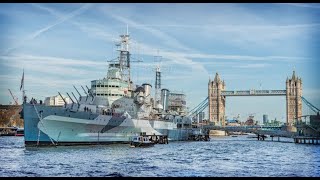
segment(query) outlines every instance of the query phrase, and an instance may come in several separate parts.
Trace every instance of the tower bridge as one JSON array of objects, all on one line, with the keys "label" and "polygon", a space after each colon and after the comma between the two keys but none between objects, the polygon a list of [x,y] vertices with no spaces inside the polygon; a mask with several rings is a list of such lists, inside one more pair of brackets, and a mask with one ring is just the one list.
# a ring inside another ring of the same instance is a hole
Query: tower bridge
[{"label": "tower bridge", "polygon": [[[319,119],[320,109],[316,107],[308,101],[302,96],[302,80],[295,75],[295,71],[293,71],[292,77],[286,79],[286,86],[285,90],[253,90],[255,89],[247,90],[226,90],[226,85],[224,81],[220,79],[219,75],[217,72],[213,81],[209,79],[208,88],[208,97],[189,112],[189,115],[195,117],[207,107],[209,112],[209,124],[201,124],[201,128],[205,134],[209,134],[209,130],[221,130],[227,132],[241,132],[254,133],[258,135],[257,137],[259,140],[259,134],[263,141],[266,134],[273,138],[277,136],[279,142],[279,137],[293,137],[296,143],[302,143],[310,142],[318,144],[320,133],[319,124],[316,119]],[[252,126],[230,126],[225,124],[225,111],[226,97],[229,96],[286,96],[286,125],[273,127],[271,126],[262,126],[258,125]],[[302,102],[304,102],[311,110],[318,115],[307,115],[302,116]],[[310,116],[310,125],[302,121],[302,117]],[[311,122],[311,116],[313,117],[313,125]]]},{"label": "tower bridge", "polygon": [[218,124],[225,125],[225,111],[226,97],[229,96],[286,96],[286,121],[287,125],[292,125],[298,117],[301,117],[302,113],[302,82],[301,78],[300,78],[295,75],[295,71],[294,70],[291,79],[287,78],[286,83],[286,90],[239,90],[227,91],[225,81],[220,79],[220,77],[217,72],[213,81],[209,79],[208,88],[208,96],[209,116],[209,121],[215,123],[213,124]]}]

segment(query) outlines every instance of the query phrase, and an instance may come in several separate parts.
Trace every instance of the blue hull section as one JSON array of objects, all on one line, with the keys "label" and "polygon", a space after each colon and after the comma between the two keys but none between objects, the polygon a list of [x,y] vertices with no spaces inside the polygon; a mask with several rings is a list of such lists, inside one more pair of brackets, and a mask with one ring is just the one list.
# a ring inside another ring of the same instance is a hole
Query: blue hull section
[{"label": "blue hull section", "polygon": [[[24,136],[26,145],[32,144],[36,144],[38,141],[38,140],[42,142],[51,142],[49,137],[45,134],[39,130],[39,129],[37,126],[39,119],[33,106],[34,105],[28,104],[23,104],[23,110],[24,128],[25,133]],[[42,110],[44,109],[42,108],[38,108]],[[39,132],[40,132],[40,136],[39,137]]]},{"label": "blue hull section", "polygon": [[[52,143],[49,137],[41,131],[39,129],[37,126],[39,122],[39,120],[38,116],[34,107],[34,105],[27,103],[25,103],[21,106],[23,106],[23,110],[24,128],[24,132],[25,144],[28,145],[36,145],[39,140],[39,144],[48,145],[52,144]],[[47,116],[55,114],[55,115],[59,115],[69,117],[74,117],[83,119],[92,120],[98,116],[98,115],[93,114],[88,112],[78,112],[76,113],[71,111],[67,111],[61,107],[57,106],[48,106],[37,104],[36,103],[36,107],[39,113],[40,111],[41,113],[43,118]],[[39,133],[40,131],[40,135],[39,137]]]}]

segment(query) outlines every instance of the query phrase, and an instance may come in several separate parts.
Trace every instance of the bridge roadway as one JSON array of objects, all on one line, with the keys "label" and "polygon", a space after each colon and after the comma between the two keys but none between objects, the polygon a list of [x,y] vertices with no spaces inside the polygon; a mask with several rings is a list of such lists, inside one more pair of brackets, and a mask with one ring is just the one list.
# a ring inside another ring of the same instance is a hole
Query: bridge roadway
[{"label": "bridge roadway", "polygon": [[219,126],[207,125],[203,125],[201,129],[205,131],[203,132],[207,132],[210,130],[222,130],[232,132],[237,132],[252,133],[262,135],[267,135],[281,137],[292,137],[296,135],[296,133],[294,132],[287,131],[285,125],[284,127],[272,126],[224,126],[226,127]]},{"label": "bridge roadway", "polygon": [[224,96],[285,96],[286,94],[286,90],[239,90],[237,91],[221,91],[221,95]]}]

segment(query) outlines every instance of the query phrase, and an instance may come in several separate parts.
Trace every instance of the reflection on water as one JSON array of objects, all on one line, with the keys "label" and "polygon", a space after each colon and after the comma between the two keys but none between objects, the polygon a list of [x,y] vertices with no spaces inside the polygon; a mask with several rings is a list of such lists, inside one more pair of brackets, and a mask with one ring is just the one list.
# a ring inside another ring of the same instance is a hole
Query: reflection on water
[{"label": "reflection on water", "polygon": [[125,144],[85,146],[34,147],[24,148],[23,137],[0,137],[0,176],[113,176],[171,176],[175,177],[180,176],[230,176],[234,177],[243,176],[320,176],[320,147],[316,145],[293,144],[291,139],[280,139],[286,142],[258,141],[255,139],[244,136],[232,137],[217,137],[213,138],[208,142],[171,142],[166,145],[157,144],[153,147],[143,148],[131,148]]}]

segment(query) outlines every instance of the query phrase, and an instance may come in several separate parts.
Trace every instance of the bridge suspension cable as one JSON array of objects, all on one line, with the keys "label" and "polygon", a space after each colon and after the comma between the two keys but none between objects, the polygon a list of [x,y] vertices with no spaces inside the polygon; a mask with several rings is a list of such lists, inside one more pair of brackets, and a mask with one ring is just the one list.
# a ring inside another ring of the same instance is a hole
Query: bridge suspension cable
[{"label": "bridge suspension cable", "polygon": [[196,116],[202,112],[206,107],[208,107],[209,102],[206,103],[202,106],[197,109],[198,110],[194,112],[196,113],[192,113],[195,115],[193,116]]},{"label": "bridge suspension cable", "polygon": [[312,104],[306,99],[302,96],[301,97],[303,101],[310,109],[316,113],[316,114],[320,112],[320,110]]},{"label": "bridge suspension cable", "polygon": [[197,115],[201,112],[207,107],[209,102],[208,101],[208,97],[205,98],[207,99],[205,99],[199,104],[191,110],[189,112],[190,117],[192,115],[196,116]]},{"label": "bridge suspension cable", "polygon": [[207,102],[208,98],[207,96],[206,99],[205,99],[199,104],[191,110],[190,109],[189,114],[191,114],[200,106],[206,102]]}]

